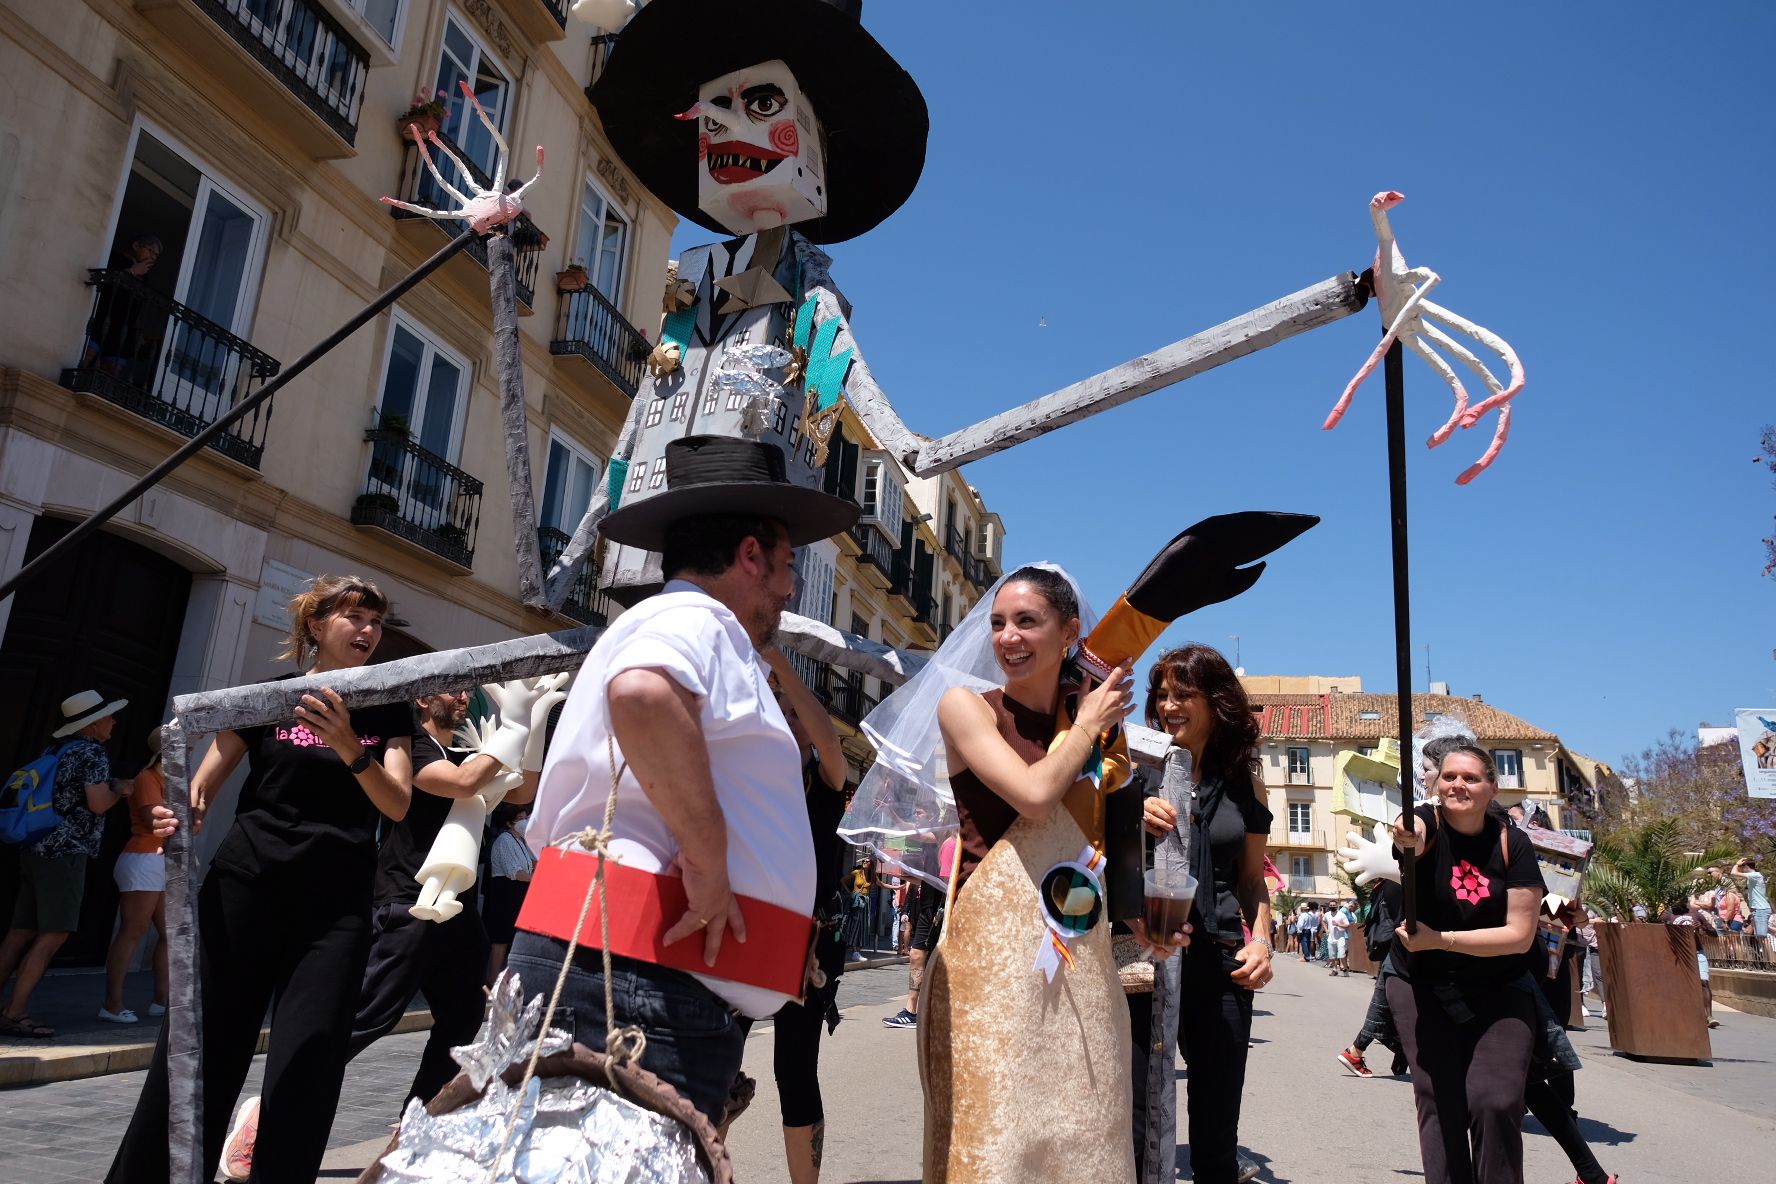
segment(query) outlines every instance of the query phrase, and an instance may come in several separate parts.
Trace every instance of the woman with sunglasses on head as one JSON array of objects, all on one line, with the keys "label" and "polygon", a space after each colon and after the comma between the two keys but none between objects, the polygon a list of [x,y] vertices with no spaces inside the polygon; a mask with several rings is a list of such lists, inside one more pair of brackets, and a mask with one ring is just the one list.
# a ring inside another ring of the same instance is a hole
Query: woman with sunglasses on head
[{"label": "woman with sunglasses on head", "polygon": [[[404,818],[411,800],[411,742],[418,723],[408,701],[348,709],[337,692],[325,687],[303,697],[289,721],[219,732],[191,781],[192,817],[200,829],[205,809],[244,758],[250,770],[236,802],[233,825],[213,856],[198,898],[202,1014],[203,1170],[207,1181],[222,1167],[229,1178],[313,1184],[337,1107],[371,936],[371,902],[378,818]],[[354,577],[321,577],[291,603],[291,637],[284,655],[300,667],[286,678],[353,669],[367,662],[381,638],[388,599],[374,583]],[[167,1031],[165,1027],[130,1125],[107,1178],[115,1184],[168,1181]],[[231,1132],[228,1117],[251,1065],[262,1022],[275,1003],[263,1090],[265,1121],[260,1130],[258,1098],[243,1104]],[[252,1150],[224,1164],[224,1142]]]},{"label": "woman with sunglasses on head", "polygon": [[1182,821],[1164,797],[1148,797],[1143,804],[1147,831],[1161,837],[1182,823],[1200,882],[1190,921],[1193,938],[1182,959],[1177,1044],[1191,1068],[1188,1090],[1188,1134],[1194,1178],[1202,1184],[1230,1184],[1249,1177],[1238,1153],[1238,1129],[1255,992],[1272,979],[1271,906],[1264,874],[1265,851],[1272,819],[1254,756],[1259,731],[1243,687],[1223,655],[1206,645],[1191,644],[1163,653],[1150,670],[1146,706],[1148,726],[1170,733],[1173,744],[1189,750],[1198,785],[1194,817]]},{"label": "woman with sunglasses on head", "polygon": [[1406,874],[1416,877],[1417,928],[1401,924],[1385,975],[1387,999],[1411,1069],[1426,1184],[1520,1184],[1523,1178],[1521,1125],[1526,1083],[1535,1046],[1538,1010],[1524,956],[1535,939],[1540,901],[1546,892],[1529,836],[1488,809],[1498,792],[1492,755],[1474,745],[1460,743],[1442,756],[1433,788],[1439,804],[1420,806],[1395,826],[1395,849],[1414,854]]}]

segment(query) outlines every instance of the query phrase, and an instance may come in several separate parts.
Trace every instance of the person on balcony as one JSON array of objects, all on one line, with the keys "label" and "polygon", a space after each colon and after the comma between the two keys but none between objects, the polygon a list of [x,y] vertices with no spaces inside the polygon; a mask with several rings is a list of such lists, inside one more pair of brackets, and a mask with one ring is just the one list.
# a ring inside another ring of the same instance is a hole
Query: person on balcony
[{"label": "person on balcony", "polygon": [[163,253],[162,239],[152,234],[134,237],[128,247],[113,253],[89,326],[81,363],[83,369],[97,364],[104,372],[133,382],[138,374],[137,363],[144,357],[150,344],[158,345],[159,328],[148,323],[154,315],[153,306],[136,292],[128,281],[119,282],[112,277],[126,276],[138,281],[147,276]]}]

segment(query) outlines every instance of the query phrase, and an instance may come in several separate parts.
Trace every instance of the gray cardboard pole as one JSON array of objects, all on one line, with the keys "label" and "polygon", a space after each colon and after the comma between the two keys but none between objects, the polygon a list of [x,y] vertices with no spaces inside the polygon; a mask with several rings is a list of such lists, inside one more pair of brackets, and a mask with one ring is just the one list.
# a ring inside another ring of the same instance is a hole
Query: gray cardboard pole
[{"label": "gray cardboard pole", "polygon": [[494,362],[498,378],[519,584],[519,599],[530,608],[547,609],[542,572],[529,445],[529,428],[524,389],[522,356],[516,300],[515,251],[509,231],[502,229],[488,239],[491,307],[494,331]]},{"label": "gray cardboard pole", "polygon": [[176,719],[164,729],[162,737],[162,774],[167,790],[165,800],[179,818],[179,827],[164,843],[169,996],[163,1031],[167,1042],[169,1181],[179,1184],[206,1184],[202,1179],[203,1153],[202,1045],[198,1020],[202,1004],[197,966],[196,891],[192,878],[194,863],[188,778],[189,742],[185,727]]},{"label": "gray cardboard pole", "polygon": [[1182,953],[1175,953],[1162,962],[1156,963],[1147,1055],[1145,1135],[1140,1173],[1141,1184],[1171,1184],[1177,1177],[1176,1158],[1178,1126],[1175,1042],[1179,1019]]}]

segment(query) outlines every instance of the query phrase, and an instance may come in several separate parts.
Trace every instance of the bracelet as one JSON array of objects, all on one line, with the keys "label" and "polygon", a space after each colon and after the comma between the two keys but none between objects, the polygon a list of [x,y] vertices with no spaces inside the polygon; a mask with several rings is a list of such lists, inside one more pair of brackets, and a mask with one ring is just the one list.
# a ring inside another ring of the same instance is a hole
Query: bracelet
[{"label": "bracelet", "polygon": [[1444,931],[1443,935],[1446,949],[1452,952],[1456,949],[1454,940],[1455,934],[1453,931]]},{"label": "bracelet", "polygon": [[1274,946],[1270,940],[1260,936],[1255,936],[1253,940],[1257,943],[1263,945],[1266,950],[1268,955],[1274,956]]}]

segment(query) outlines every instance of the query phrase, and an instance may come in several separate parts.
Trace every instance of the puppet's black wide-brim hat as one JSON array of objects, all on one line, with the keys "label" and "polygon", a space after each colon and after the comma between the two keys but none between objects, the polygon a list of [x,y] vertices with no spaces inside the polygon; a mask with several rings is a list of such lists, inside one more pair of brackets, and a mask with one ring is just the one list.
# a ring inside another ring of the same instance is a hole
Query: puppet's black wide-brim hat
[{"label": "puppet's black wide-brim hat", "polygon": [[702,82],[772,59],[784,61],[794,74],[824,130],[828,212],[821,218],[795,223],[796,230],[814,243],[842,242],[870,230],[901,206],[914,190],[924,164],[930,117],[916,82],[860,24],[862,0],[650,0],[621,31],[603,73],[588,91],[611,145],[641,183],[682,216],[722,234],[732,233],[698,207],[698,121],[674,118],[696,103]]},{"label": "puppet's black wide-brim hat", "polygon": [[783,452],[777,445],[728,436],[702,435],[674,439],[665,447],[666,487],[662,492],[615,509],[602,520],[599,528],[608,539],[619,544],[660,551],[669,526],[686,518],[701,515],[761,515],[784,522],[791,546],[802,546],[846,530],[858,520],[861,511],[855,503],[788,480]]}]

